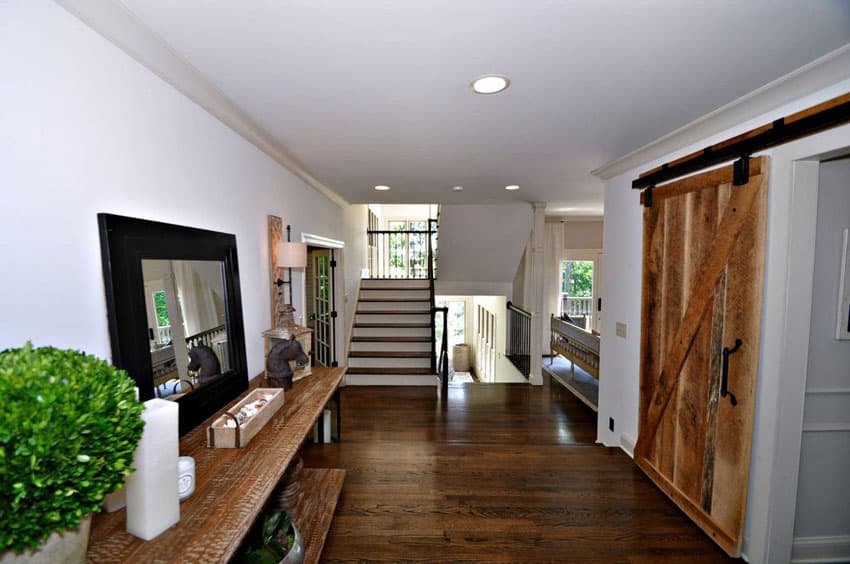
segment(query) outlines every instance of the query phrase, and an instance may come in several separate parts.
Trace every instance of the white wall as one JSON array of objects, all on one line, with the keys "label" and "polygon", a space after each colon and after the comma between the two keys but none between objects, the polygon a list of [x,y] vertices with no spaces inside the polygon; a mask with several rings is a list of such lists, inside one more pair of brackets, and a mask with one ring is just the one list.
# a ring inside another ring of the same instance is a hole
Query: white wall
[{"label": "white wall", "polygon": [[528,382],[506,357],[507,323],[507,298],[503,296],[472,296],[472,329],[470,343],[473,349],[473,361],[477,368],[481,360],[475,330],[478,323],[478,306],[482,307],[494,315],[495,319],[495,348],[496,354],[494,378],[489,382],[494,383],[524,383]]},{"label": "white wall", "polygon": [[350,344],[349,336],[353,325],[359,292],[362,269],[368,267],[367,256],[367,244],[366,233],[368,226],[368,206],[364,204],[350,205],[344,212],[344,236],[346,243],[346,247],[344,251],[345,260],[343,265],[345,281],[344,290],[344,316],[343,323],[345,334],[344,349],[339,359],[340,365],[347,364],[347,357]]},{"label": "white wall", "polygon": [[511,295],[514,275],[529,236],[532,225],[532,210],[529,204],[508,204],[504,205],[441,205],[439,237],[437,293],[444,295]]},{"label": "white wall", "polygon": [[526,246],[521,254],[521,257],[516,269],[512,283],[511,301],[517,306],[525,308],[527,304],[523,304],[525,287],[526,266],[527,254],[530,248]]},{"label": "white wall", "polygon": [[[108,212],[232,233],[237,237],[249,375],[257,375],[263,368],[262,331],[270,326],[267,214],[276,214],[292,225],[294,241],[304,231],[341,239],[343,234],[342,210],[54,3],[44,0],[0,4],[0,174],[4,199],[0,211],[0,253],[5,258],[0,290],[5,321],[0,329],[0,347],[18,346],[30,338],[36,344],[78,348],[108,359],[110,353],[96,213]],[[301,284],[296,275],[296,293]]]},{"label": "white wall", "polygon": [[[637,438],[640,356],[640,301],[642,246],[642,210],[637,192],[631,189],[631,181],[644,171],[781,117],[843,94],[850,90],[850,82],[846,80],[780,107],[630,170],[606,181],[604,235],[605,273],[602,288],[604,315],[602,325],[598,441],[610,446],[621,445],[621,433]],[[776,425],[776,385],[772,370],[765,371],[765,364],[775,365],[776,359],[765,357],[766,343],[771,343],[771,351],[777,351],[773,344],[782,342],[783,326],[767,316],[780,314],[765,307],[762,329],[762,350],[757,399],[748,511],[744,548],[752,562],[765,562],[768,546],[762,542],[770,533],[764,529],[766,520],[773,509],[764,505],[770,481],[764,478],[774,463],[772,455]],[[781,267],[790,226],[787,203],[792,198],[785,188],[780,194],[775,190],[776,164],[772,162],[768,209],[768,244],[766,271],[766,303],[771,295],[781,296],[786,284],[787,271]],[[755,546],[748,543],[752,530],[751,514],[754,504],[758,505],[759,530]],[[625,340],[615,335],[615,323],[619,321],[628,324],[628,335]],[[616,424],[614,433],[607,430],[608,417],[615,417]],[[778,149],[763,153],[771,157]]]},{"label": "white wall", "polygon": [[850,537],[850,456],[850,341],[838,341],[834,339],[843,229],[850,228],[850,159],[821,164],[819,175],[815,259],[804,421],[794,537]]},{"label": "white wall", "polygon": [[597,221],[584,220],[580,221],[570,221],[569,219],[555,218],[547,218],[547,223],[551,221],[561,221],[564,225],[564,249],[571,250],[602,249],[603,245],[603,233],[604,223],[601,219]]}]

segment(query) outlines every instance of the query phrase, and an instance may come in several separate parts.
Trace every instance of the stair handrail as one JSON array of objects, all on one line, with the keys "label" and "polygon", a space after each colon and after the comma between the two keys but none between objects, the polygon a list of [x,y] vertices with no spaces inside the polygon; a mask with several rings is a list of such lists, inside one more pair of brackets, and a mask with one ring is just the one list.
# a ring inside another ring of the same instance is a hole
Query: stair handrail
[{"label": "stair handrail", "polygon": [[[434,306],[431,311],[432,319],[432,327],[436,328],[436,317],[437,313],[443,313],[443,319],[441,347],[438,362],[435,357],[434,365],[435,371],[440,377],[441,390],[445,393],[448,389],[449,364],[448,361],[448,312],[449,308],[446,306],[438,307]],[[436,346],[435,335],[431,342]]]},{"label": "stair handrail", "polygon": [[531,347],[531,321],[533,317],[532,313],[507,301],[508,319],[506,331],[507,357],[516,368],[528,379],[530,373]]}]

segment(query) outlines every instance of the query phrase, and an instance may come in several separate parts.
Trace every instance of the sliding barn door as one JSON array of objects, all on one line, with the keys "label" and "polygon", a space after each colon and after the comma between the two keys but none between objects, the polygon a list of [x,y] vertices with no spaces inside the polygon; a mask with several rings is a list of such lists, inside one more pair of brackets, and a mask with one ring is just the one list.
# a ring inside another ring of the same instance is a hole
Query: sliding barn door
[{"label": "sliding barn door", "polygon": [[644,208],[644,232],[641,375],[639,436],[634,459],[654,483],[731,556],[739,556],[746,506],[758,363],[766,220],[767,158],[751,159],[749,182],[739,186],[732,186],[732,167],[716,170],[653,189],[651,205]]}]

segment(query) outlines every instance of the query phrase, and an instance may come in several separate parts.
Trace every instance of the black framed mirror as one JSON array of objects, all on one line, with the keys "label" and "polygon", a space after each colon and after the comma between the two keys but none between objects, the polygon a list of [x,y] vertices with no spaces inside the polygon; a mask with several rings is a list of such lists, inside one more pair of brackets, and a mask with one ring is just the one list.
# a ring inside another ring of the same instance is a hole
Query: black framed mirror
[{"label": "black framed mirror", "polygon": [[138,385],[141,400],[159,397],[179,402],[180,434],[185,434],[246,389],[248,381],[236,241],[235,235],[103,213],[98,215],[110,337],[113,363],[128,372]]}]

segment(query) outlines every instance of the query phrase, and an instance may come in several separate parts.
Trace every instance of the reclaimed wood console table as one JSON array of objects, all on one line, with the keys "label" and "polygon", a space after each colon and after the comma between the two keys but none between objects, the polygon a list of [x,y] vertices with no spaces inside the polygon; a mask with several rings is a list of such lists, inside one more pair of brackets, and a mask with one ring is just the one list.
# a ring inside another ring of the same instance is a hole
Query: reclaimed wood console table
[{"label": "reclaimed wood console table", "polygon": [[[152,541],[144,541],[126,532],[126,510],[94,515],[87,557],[88,562],[226,562],[233,556],[289,465],[297,456],[300,447],[329,400],[336,393],[346,369],[315,367],[312,375],[295,383],[292,389],[286,391],[284,405],[244,449],[211,449],[206,447],[206,429],[217,414],[181,438],[179,453],[196,458],[196,489],[192,496],[181,503],[181,520]],[[318,562],[342,487],[345,471],[340,469],[304,469],[300,479],[303,497],[295,522],[300,532],[305,551],[305,562]],[[251,381],[251,389],[261,384],[262,377]]]}]

